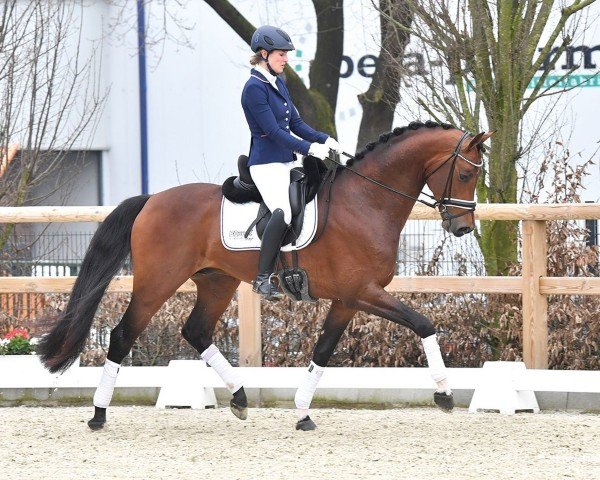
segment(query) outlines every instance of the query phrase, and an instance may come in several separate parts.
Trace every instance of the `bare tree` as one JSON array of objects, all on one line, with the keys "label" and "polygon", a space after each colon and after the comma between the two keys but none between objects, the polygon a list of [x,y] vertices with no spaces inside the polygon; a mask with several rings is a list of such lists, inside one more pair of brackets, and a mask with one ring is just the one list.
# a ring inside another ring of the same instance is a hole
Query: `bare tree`
[{"label": "bare tree", "polygon": [[10,145],[8,148],[0,148],[0,179],[3,176],[16,156],[19,149],[19,144],[18,143]]},{"label": "bare tree", "polygon": [[[195,22],[193,18],[184,15],[190,0],[144,0],[140,2],[133,2],[129,0],[105,0],[111,7],[111,15],[107,20],[105,34],[103,40],[121,45],[127,43],[128,35],[132,32],[139,34],[139,20],[143,15],[144,23],[143,39],[137,39],[143,41],[146,47],[145,54],[153,59],[149,68],[156,68],[162,59],[167,42],[176,45],[186,48],[193,48],[192,43],[188,37],[189,32],[193,30]],[[138,44],[131,45],[133,51],[138,54]]]},{"label": "bare tree", "polygon": [[[65,168],[64,161],[67,154],[75,145],[79,147],[93,135],[103,99],[96,75],[97,59],[93,53],[87,57],[83,54],[81,33],[82,7],[73,2],[59,2],[6,0],[0,8],[0,147],[4,152],[16,141],[21,143],[20,153],[11,163],[7,162],[0,180],[0,205],[21,206],[27,201],[31,190],[59,171],[74,174],[73,167]],[[0,226],[0,250],[4,246],[13,229],[11,225]]]},{"label": "bare tree", "polygon": [[[435,65],[431,70],[420,69],[421,78],[415,81],[417,103],[432,117],[455,124],[471,131],[479,131],[483,118],[489,130],[494,130],[488,162],[478,187],[479,202],[502,203],[516,203],[518,186],[518,162],[526,152],[527,142],[522,139],[524,116],[536,101],[551,94],[565,90],[555,88],[576,66],[572,60],[573,51],[568,47],[576,30],[584,25],[577,21],[581,12],[596,0],[571,0],[564,4],[556,0],[533,0],[489,2],[485,0],[407,0],[415,16],[413,24],[398,24],[422,43],[429,65]],[[481,223],[478,239],[485,259],[487,272],[491,275],[506,274],[510,265],[517,261],[517,222],[486,221]],[[570,59],[570,69],[556,78],[550,76],[553,66],[565,51]]]}]

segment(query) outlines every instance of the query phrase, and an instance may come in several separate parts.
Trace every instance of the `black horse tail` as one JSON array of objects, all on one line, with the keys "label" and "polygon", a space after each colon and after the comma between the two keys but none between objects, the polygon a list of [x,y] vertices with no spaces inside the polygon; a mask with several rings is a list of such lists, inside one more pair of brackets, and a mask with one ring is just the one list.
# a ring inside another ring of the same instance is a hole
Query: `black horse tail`
[{"label": "black horse tail", "polygon": [[43,336],[38,346],[37,350],[45,367],[53,373],[65,370],[72,365],[84,348],[98,306],[105,291],[111,280],[118,272],[131,250],[130,237],[134,221],[150,197],[149,195],[141,195],[124,200],[116,209],[111,212],[101,224],[92,238],[70,296],[68,304],[64,312],[58,316],[58,322],[47,335]]}]

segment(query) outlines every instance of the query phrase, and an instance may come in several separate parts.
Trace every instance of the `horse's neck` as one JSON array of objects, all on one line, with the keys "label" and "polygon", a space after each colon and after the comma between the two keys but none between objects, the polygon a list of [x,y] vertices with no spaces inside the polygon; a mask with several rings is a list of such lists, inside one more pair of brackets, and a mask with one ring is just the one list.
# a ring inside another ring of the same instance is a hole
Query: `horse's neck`
[{"label": "horse's neck", "polygon": [[423,176],[423,163],[419,159],[400,161],[393,161],[394,152],[390,152],[391,158],[378,158],[373,155],[355,163],[352,169],[380,183],[412,197],[410,198],[388,190],[383,187],[358,176],[351,172],[345,172],[340,190],[345,202],[354,206],[353,210],[355,214],[368,218],[377,217],[377,221],[368,223],[372,226],[372,235],[386,238],[393,242],[398,240],[402,229],[414,205],[415,201],[424,185]]},{"label": "horse's neck", "polygon": [[424,185],[424,160],[403,154],[400,146],[387,150],[379,155],[372,155],[357,163],[354,170],[384,185],[401,193],[393,192],[362,178],[360,181],[368,184],[368,198],[379,209],[401,215],[409,203],[411,210],[415,201],[407,197],[417,198]]}]

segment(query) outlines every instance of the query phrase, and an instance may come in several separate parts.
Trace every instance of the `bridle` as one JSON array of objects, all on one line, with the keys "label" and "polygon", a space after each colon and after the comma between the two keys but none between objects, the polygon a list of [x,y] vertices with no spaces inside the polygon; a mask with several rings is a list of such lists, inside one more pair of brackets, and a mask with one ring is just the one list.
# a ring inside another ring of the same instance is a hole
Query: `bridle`
[{"label": "bridle", "polygon": [[[478,164],[464,157],[460,152],[464,142],[470,135],[468,132],[464,132],[460,138],[452,154],[446,159],[429,174],[425,178],[425,182],[446,164],[451,161],[452,163],[444,189],[438,200],[433,195],[423,192],[420,194],[430,198],[433,201],[425,200],[395,189],[361,173],[355,170],[341,162],[336,158],[330,159],[336,164],[352,172],[358,176],[394,193],[421,203],[429,207],[439,210],[442,220],[447,221],[472,213],[476,207],[476,202],[467,200],[452,198],[452,182],[457,160],[460,159],[478,168],[483,167],[483,160]],[[458,214],[452,214],[448,212],[448,207],[463,209],[465,211]],[[355,157],[343,151],[342,154],[356,161]]]}]

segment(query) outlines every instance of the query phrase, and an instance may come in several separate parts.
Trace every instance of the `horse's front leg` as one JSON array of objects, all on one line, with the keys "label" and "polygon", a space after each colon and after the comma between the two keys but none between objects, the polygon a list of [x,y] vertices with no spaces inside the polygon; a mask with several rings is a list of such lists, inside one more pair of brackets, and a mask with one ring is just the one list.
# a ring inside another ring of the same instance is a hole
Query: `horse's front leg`
[{"label": "horse's front leg", "polygon": [[426,317],[405,305],[399,300],[379,286],[372,286],[359,295],[354,306],[359,310],[382,317],[398,324],[408,327],[418,335],[421,339],[431,375],[437,386],[433,401],[444,411],[451,412],[454,406],[453,396],[449,385],[446,367],[444,363],[436,336],[436,331],[430,320]]},{"label": "horse's front leg", "polygon": [[309,367],[304,376],[295,396],[295,404],[297,409],[298,421],[295,429],[307,431],[316,429],[316,425],[308,415],[311,402],[318,383],[337,344],[340,338],[356,311],[345,306],[338,300],[334,300],[331,305],[330,309],[323,325],[321,333],[314,348],[313,359]]}]

